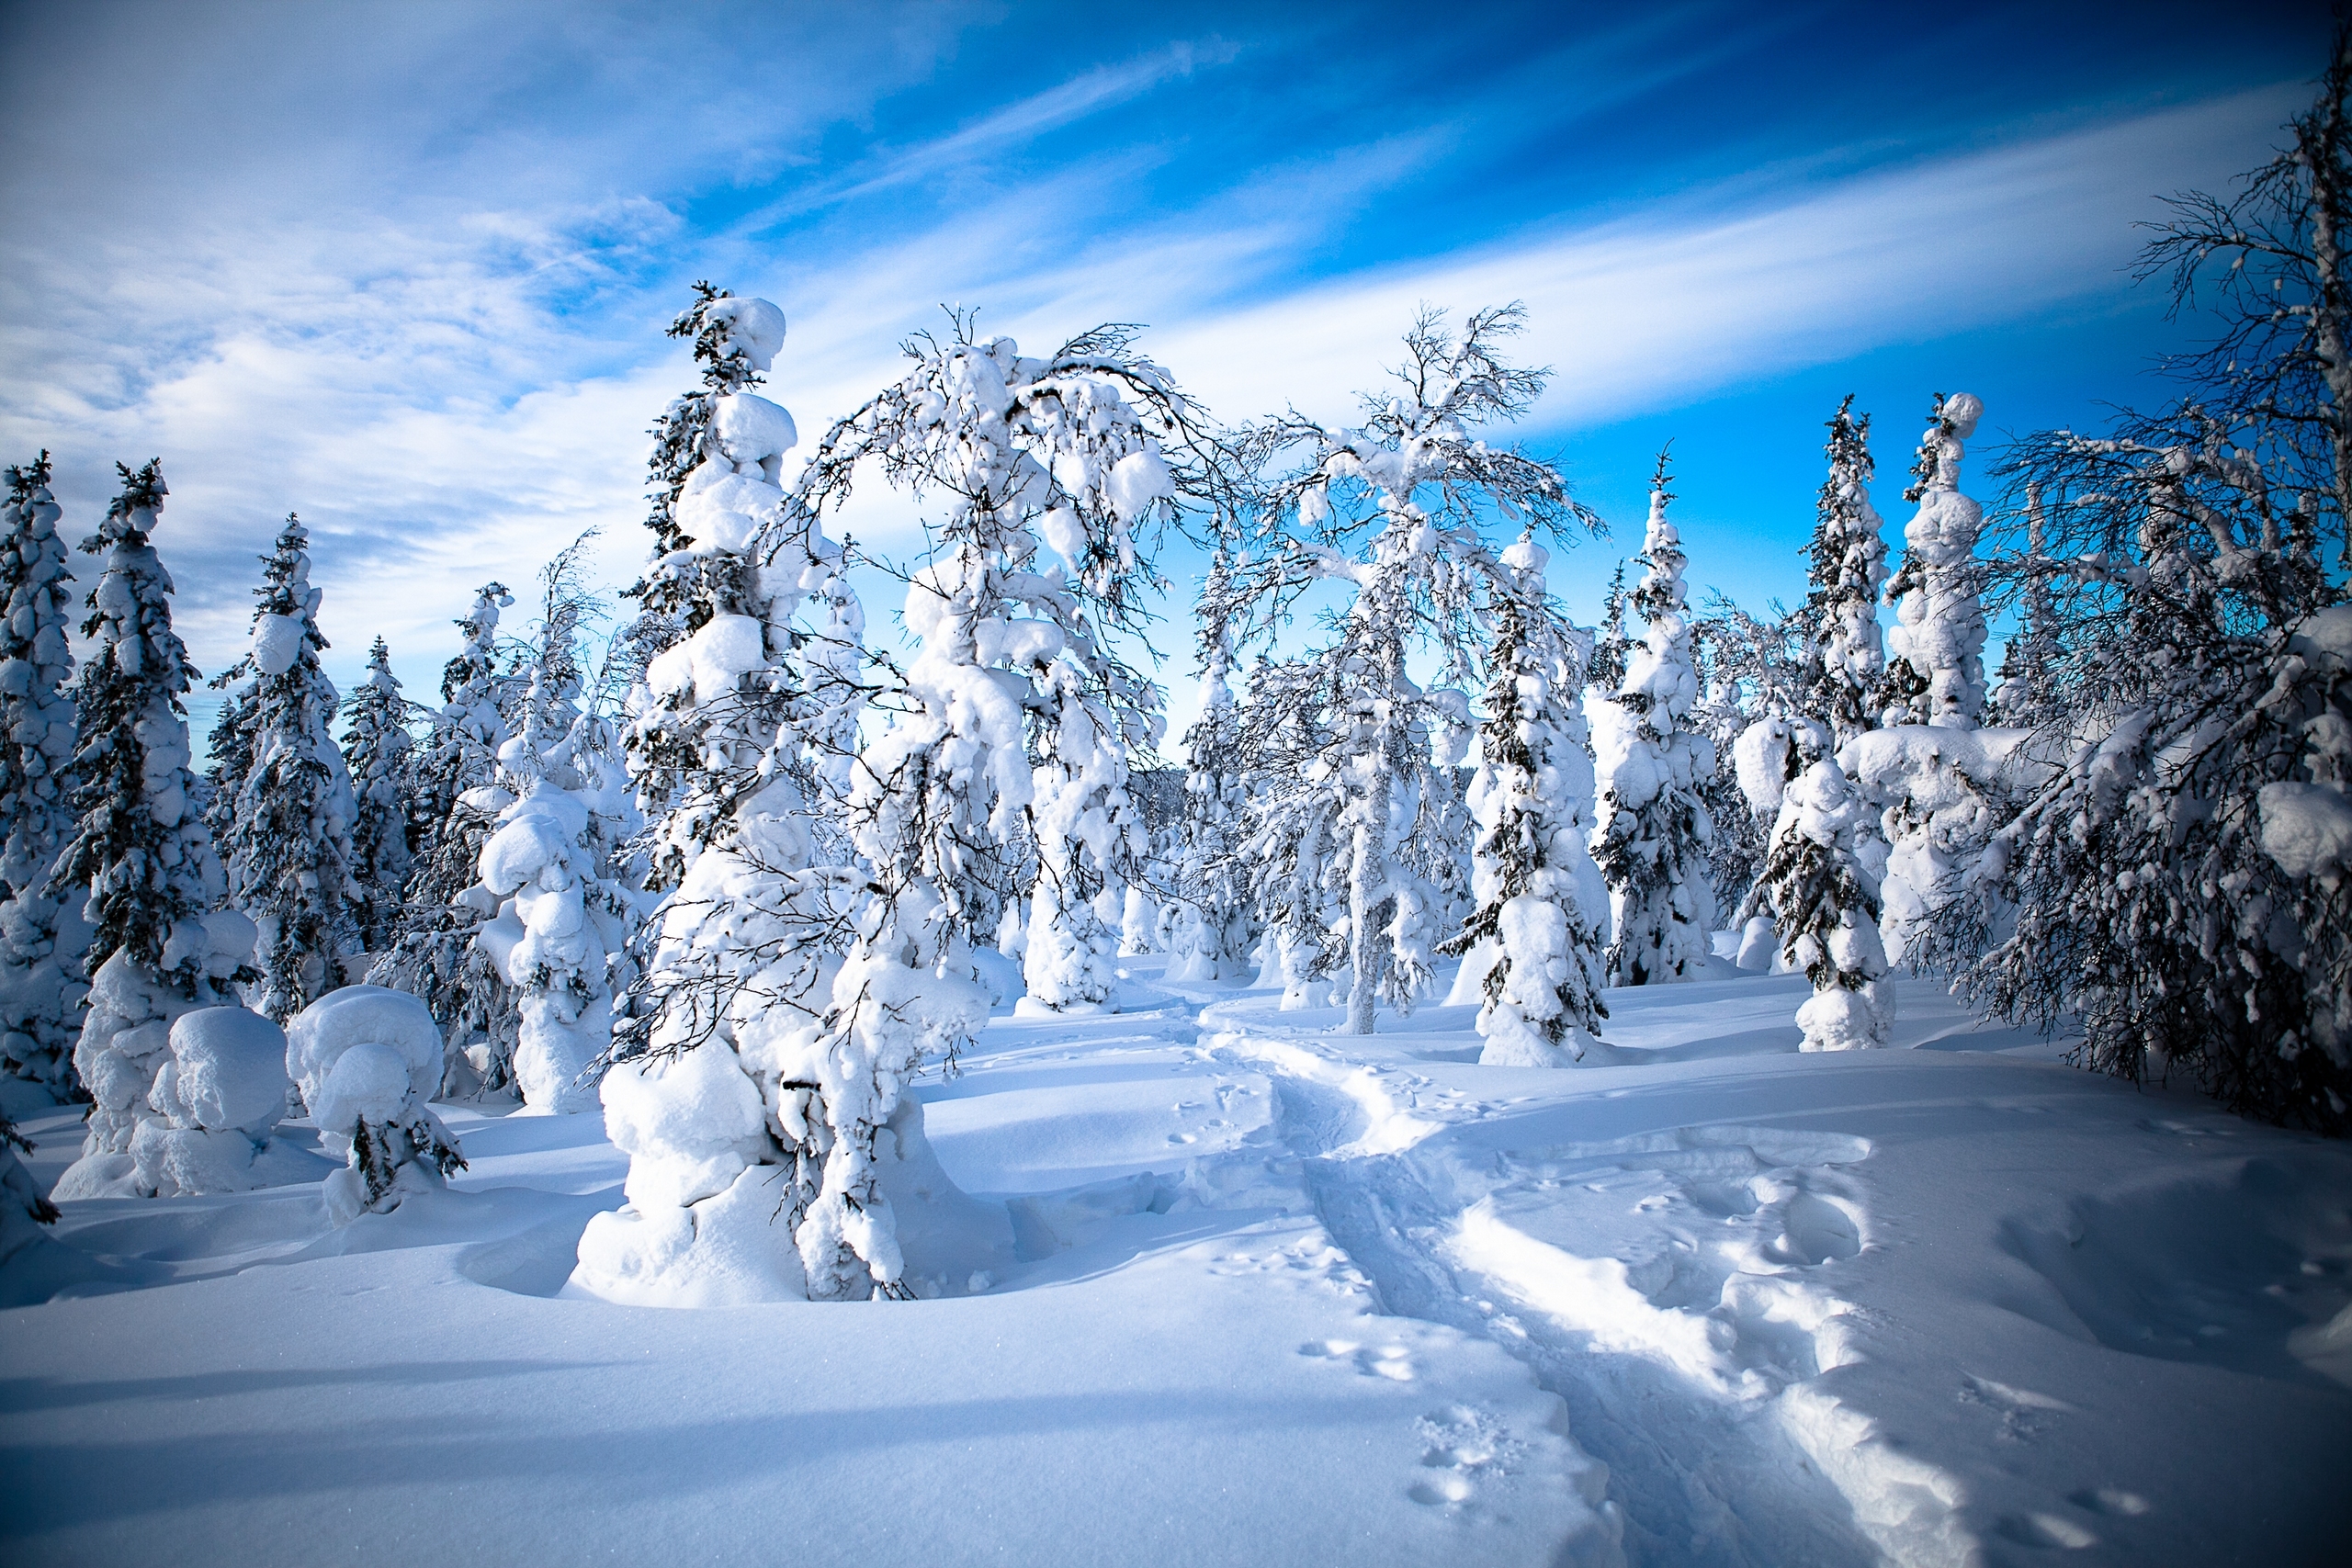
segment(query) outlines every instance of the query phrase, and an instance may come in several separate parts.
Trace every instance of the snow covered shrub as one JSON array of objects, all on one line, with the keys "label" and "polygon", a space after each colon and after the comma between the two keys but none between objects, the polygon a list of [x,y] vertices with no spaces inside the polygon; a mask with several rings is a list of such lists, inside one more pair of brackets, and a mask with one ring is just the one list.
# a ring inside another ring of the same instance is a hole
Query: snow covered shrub
[{"label": "snow covered shrub", "polygon": [[393,947],[400,930],[403,888],[413,863],[410,807],[405,796],[413,759],[414,744],[407,727],[409,707],[390,668],[388,648],[379,636],[371,646],[368,670],[348,702],[344,753],[357,810],[351,829],[355,910],[361,947],[369,955],[380,955]]},{"label": "snow covered shrub", "polygon": [[1472,863],[1476,912],[1441,953],[1468,953],[1456,993],[1477,974],[1484,999],[1476,1025],[1485,1041],[1480,1061],[1498,1066],[1556,1066],[1581,1056],[1608,1013],[1600,998],[1603,938],[1594,917],[1605,906],[1606,889],[1587,847],[1594,783],[1579,699],[1586,649],[1549,604],[1544,577],[1547,554],[1530,536],[1502,553],[1510,586],[1494,592],[1495,640],[1487,659],[1491,672],[1479,765],[1467,801],[1478,829]]},{"label": "snow covered shrub", "polygon": [[30,1153],[35,1146],[23,1136],[14,1122],[0,1111],[0,1265],[41,1235],[40,1226],[52,1224],[60,1217],[56,1207],[40,1194],[32,1177],[18,1158],[19,1152]]},{"label": "snow covered shrub", "polygon": [[1797,1012],[1805,1051],[1834,1051],[1884,1046],[1893,1017],[1893,998],[1879,984],[1889,971],[1879,932],[1876,881],[1860,849],[1872,830],[1872,814],[1833,759],[1812,761],[1784,790],[1759,890],[1774,917],[1787,961],[1812,980],[1815,994]]},{"label": "snow covered shrub", "polygon": [[1247,766],[1244,826],[1235,835],[1232,859],[1263,928],[1255,960],[1261,986],[1280,981],[1283,1011],[1329,1006],[1335,970],[1345,970],[1348,950],[1344,937],[1347,879],[1340,821],[1346,800],[1324,758],[1331,744],[1328,688],[1330,671],[1317,665],[1261,660],[1253,671],[1236,721],[1237,751]]},{"label": "snow covered shrub", "polygon": [[52,865],[72,828],[72,767],[76,734],[74,706],[66,686],[74,671],[67,638],[71,574],[56,525],[62,513],[49,491],[50,466],[45,451],[31,465],[7,469],[8,495],[0,511],[0,818],[7,825],[0,852],[0,1072],[38,1082],[61,1100],[77,1095],[70,1057],[84,994],[79,952],[87,936],[77,897],[61,897],[49,887]]},{"label": "snow covered shrub", "polygon": [[148,540],[166,491],[155,462],[135,472],[122,467],[123,488],[84,550],[104,557],[82,629],[93,645],[74,686],[81,728],[72,801],[78,817],[49,884],[56,895],[85,893],[92,934],[85,961],[92,966],[89,1007],[74,1052],[74,1066],[94,1100],[83,1157],[60,1179],[57,1195],[72,1198],[137,1192],[130,1144],[141,1122],[158,1114],[148,1102],[174,1020],[184,1013],[236,1000],[229,987],[258,976],[249,964],[256,932],[244,916],[215,908],[226,894],[226,877],[201,819],[191,808],[190,744],[180,698],[196,672],[171,625],[172,582]]},{"label": "snow covered shrub", "polygon": [[243,1190],[271,1183],[256,1162],[287,1110],[288,1080],[284,1033],[267,1017],[242,1007],[203,1008],[179,1015],[169,1026],[167,1053],[159,1066],[147,1101],[155,1117],[140,1122],[131,1143],[136,1185],[142,1195],[174,1196]]},{"label": "snow covered shrub", "polygon": [[245,683],[222,711],[220,727],[235,738],[212,749],[221,760],[209,817],[227,869],[231,904],[253,919],[258,931],[256,1006],[280,1022],[345,981],[343,963],[359,950],[355,908],[363,895],[353,875],[351,829],[357,812],[348,772],[329,728],[341,700],[318,660],[327,645],[315,622],[322,592],[310,584],[306,530],[290,514],[265,564],[248,653],[212,682],[221,688],[243,677]]},{"label": "snow covered shrub", "polygon": [[1672,497],[1666,455],[1661,453],[1651,491],[1643,558],[1646,570],[1631,602],[1646,625],[1614,696],[1618,713],[1600,737],[1600,821],[1594,854],[1611,890],[1613,914],[1609,971],[1620,985],[1645,985],[1698,977],[1709,953],[1715,907],[1706,858],[1713,827],[1698,790],[1716,766],[1713,745],[1686,723],[1700,692],[1690,647],[1690,620],[1682,576],[1687,560],[1666,509]]},{"label": "snow covered shrub", "polygon": [[441,686],[444,705],[434,716],[431,735],[414,756],[408,776],[412,812],[426,829],[404,885],[399,939],[369,969],[368,983],[408,991],[427,1002],[450,1047],[449,1089],[466,1093],[512,1092],[519,1012],[514,990],[473,938],[494,912],[464,897],[477,879],[480,853],[511,796],[495,783],[496,757],[509,736],[501,701],[513,682],[497,671],[497,636],[501,609],[513,604],[511,592],[494,581],[480,589],[468,615],[457,622],[464,641],[445,670]]},{"label": "snow covered shrub", "polygon": [[334,990],[288,1021],[285,1032],[283,1071],[294,1077],[327,1154],[345,1156],[346,1166],[322,1182],[323,1201],[332,1223],[345,1225],[368,1212],[387,1213],[410,1193],[437,1190],[464,1164],[458,1144],[428,1106],[442,1078],[444,1042],[428,1009],[413,995],[361,984]]},{"label": "snow covered shrub", "polygon": [[1452,784],[1431,799],[1431,735],[1457,716],[1407,674],[1408,658],[1430,655],[1446,682],[1475,683],[1483,597],[1505,574],[1483,535],[1489,510],[1546,528],[1597,520],[1569,500],[1557,470],[1515,448],[1494,448],[1475,433],[1522,415],[1545,386],[1546,373],[1509,364],[1500,349],[1524,324],[1518,305],[1473,312],[1457,338],[1437,310],[1424,310],[1408,333],[1396,392],[1363,395],[1363,425],[1331,429],[1295,412],[1261,422],[1242,445],[1249,471],[1281,470],[1259,502],[1269,549],[1258,562],[1233,574],[1223,615],[1248,639],[1269,633],[1302,592],[1321,581],[1348,584],[1354,593],[1328,642],[1282,682],[1283,699],[1250,728],[1251,769],[1267,782],[1251,807],[1258,829],[1249,851],[1265,867],[1280,852],[1324,889],[1344,893],[1344,914],[1327,920],[1321,899],[1277,892],[1259,906],[1277,949],[1303,955],[1344,942],[1350,977],[1349,1028],[1371,1033],[1378,999],[1405,1010],[1427,988],[1450,893],[1415,862],[1435,845],[1433,819]]}]

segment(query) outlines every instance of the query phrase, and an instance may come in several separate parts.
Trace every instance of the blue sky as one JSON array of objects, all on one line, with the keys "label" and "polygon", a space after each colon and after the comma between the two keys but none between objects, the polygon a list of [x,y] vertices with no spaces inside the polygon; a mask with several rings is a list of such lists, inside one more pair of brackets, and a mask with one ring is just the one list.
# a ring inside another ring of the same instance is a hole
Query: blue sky
[{"label": "blue sky", "polygon": [[[897,340],[954,301],[1035,348],[1105,319],[1148,322],[1147,345],[1218,414],[1234,420],[1289,403],[1338,420],[1378,377],[1416,303],[1529,302],[1528,356],[1557,373],[1522,437],[1558,456],[1616,535],[1555,558],[1554,584],[1584,616],[1638,533],[1650,455],[1673,436],[1692,581],[1751,603],[1799,595],[1823,422],[1847,390],[1876,416],[1880,508],[1900,536],[1900,479],[1932,391],[1974,390],[1988,406],[1978,459],[2006,433],[2098,419],[2099,404],[2149,397],[2143,367],[2181,333],[2128,267],[2157,192],[2222,185],[2262,159],[2323,57],[2324,6],[1237,6],[641,5],[638,6],[8,5],[0,14],[0,452],[53,450],[75,538],[110,494],[113,460],[162,456],[174,493],[158,542],[179,583],[179,624],[208,673],[240,650],[258,553],[289,508],[311,525],[334,672],[347,682],[380,630],[413,695],[428,696],[473,585],[493,576],[520,588],[554,547],[600,525],[599,571],[625,582],[641,556],[643,428],[692,374],[662,327],[698,276],[777,301],[793,326],[769,389],[814,434],[891,375]],[[887,552],[919,537],[910,506],[869,492],[849,525]],[[1183,628],[1168,628],[1172,718],[1193,709]],[[868,613],[885,637],[896,605],[877,585]],[[1194,560],[1169,554],[1182,615]]]}]

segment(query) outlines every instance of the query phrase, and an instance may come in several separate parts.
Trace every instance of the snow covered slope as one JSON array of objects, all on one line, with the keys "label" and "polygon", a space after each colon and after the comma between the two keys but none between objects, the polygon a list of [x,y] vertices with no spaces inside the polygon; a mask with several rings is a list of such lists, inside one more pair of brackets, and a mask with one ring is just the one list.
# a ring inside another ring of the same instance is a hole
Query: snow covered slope
[{"label": "snow covered slope", "polygon": [[[1979,1031],[1931,985],[1902,981],[1894,1051],[1796,1055],[1803,977],[1738,977],[1610,995],[1609,1044],[1574,1071],[1480,1067],[1470,1009],[1430,1009],[1368,1039],[1332,1033],[1339,1013],[1277,1012],[1272,994],[1159,985],[1136,959],[1121,1015],[994,1021],[957,1079],[923,1085],[928,1136],[950,1177],[1007,1214],[994,1266],[906,1303],[660,1311],[557,1297],[589,1215],[617,1204],[625,1164],[590,1118],[490,1118],[443,1107],[472,1165],[451,1187],[331,1232],[313,1185],[207,1198],[72,1203],[51,1245],[0,1269],[0,1556],[34,1562],[527,1562],[1270,1563],[2286,1563],[2330,1560],[2352,1440],[2352,1151],[2073,1071],[2030,1037]],[[68,1112],[26,1120],[51,1177],[74,1141]]]}]

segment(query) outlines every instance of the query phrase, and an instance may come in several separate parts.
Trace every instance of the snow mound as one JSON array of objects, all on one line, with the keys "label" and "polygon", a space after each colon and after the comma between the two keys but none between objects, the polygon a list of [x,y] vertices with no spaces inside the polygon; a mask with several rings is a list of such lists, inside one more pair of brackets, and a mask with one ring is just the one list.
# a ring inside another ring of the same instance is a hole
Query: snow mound
[{"label": "snow mound", "polygon": [[439,1187],[448,1170],[463,1167],[456,1144],[426,1105],[442,1080],[444,1042],[424,1001],[406,993],[373,986],[352,986],[330,993],[288,1021],[285,1064],[300,1086],[326,1152],[345,1155],[349,1163],[321,1184],[329,1216],[337,1225],[394,1206],[408,1193]]},{"label": "snow mound", "polygon": [[2352,859],[2352,800],[2334,785],[2287,782],[2265,784],[2259,794],[2260,847],[2291,877],[2332,880],[2341,875]]},{"label": "snow mound", "polygon": [[217,1131],[241,1130],[257,1141],[265,1139],[285,1114],[289,1078],[286,1069],[286,1036],[270,1019],[244,1008],[224,1006],[199,1010],[182,1016],[171,1024],[167,1040],[173,1059],[161,1066],[150,1103],[178,1126]]}]

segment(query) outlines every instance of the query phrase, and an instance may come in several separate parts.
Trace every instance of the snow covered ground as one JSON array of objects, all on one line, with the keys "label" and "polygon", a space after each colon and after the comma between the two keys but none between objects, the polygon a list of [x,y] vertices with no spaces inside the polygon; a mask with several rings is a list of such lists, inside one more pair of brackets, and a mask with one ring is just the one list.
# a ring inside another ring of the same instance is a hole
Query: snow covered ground
[{"label": "snow covered ground", "polygon": [[[82,1201],[1,1283],[0,1342],[0,1557],[24,1562],[902,1562],[1380,1564],[2299,1563],[2335,1561],[2352,1506],[2352,1151],[2072,1070],[2032,1036],[1978,1029],[1932,985],[1903,980],[1894,1051],[1796,1055],[1803,978],[1746,976],[1611,994],[1607,1063],[1565,1072],[1478,1067],[1470,1010],[1430,1008],[1368,1040],[1329,1032],[1337,1013],[1276,1012],[1271,993],[1164,987],[1140,959],[1117,1016],[996,1020],[956,1078],[923,1084],[929,1135],[948,1174],[986,1203],[989,1268],[912,1303],[650,1310],[559,1296],[587,1217],[618,1204],[625,1165],[593,1117],[498,1117],[443,1107],[471,1163],[454,1189],[331,1231],[314,1182],[221,1198]],[[27,1117],[45,1181],[75,1152],[74,1114]]]}]

